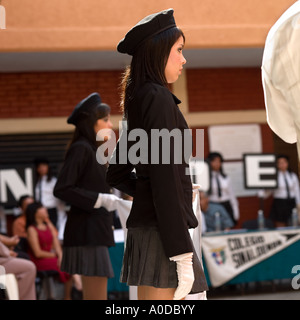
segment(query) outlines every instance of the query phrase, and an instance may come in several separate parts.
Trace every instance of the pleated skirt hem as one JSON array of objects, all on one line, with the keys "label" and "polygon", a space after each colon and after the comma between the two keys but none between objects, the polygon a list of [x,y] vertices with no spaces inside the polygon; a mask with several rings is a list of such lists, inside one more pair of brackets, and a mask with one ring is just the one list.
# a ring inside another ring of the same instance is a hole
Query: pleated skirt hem
[{"label": "pleated skirt hem", "polygon": [[76,247],[63,247],[63,256],[61,266],[61,270],[62,270],[71,274],[78,274],[86,276],[97,276],[102,277],[113,278],[114,276],[113,268],[111,262],[108,249],[106,246],[80,246]]},{"label": "pleated skirt hem", "polygon": [[[137,286],[152,286],[158,288],[176,288],[178,285],[178,279],[176,269],[176,262],[170,260],[165,254],[158,230],[154,227],[150,228],[132,228],[128,229],[127,238],[121,274],[120,281],[128,285]],[[205,291],[208,289],[202,266],[194,249],[193,260],[193,265],[195,280],[191,293],[197,293]]]}]

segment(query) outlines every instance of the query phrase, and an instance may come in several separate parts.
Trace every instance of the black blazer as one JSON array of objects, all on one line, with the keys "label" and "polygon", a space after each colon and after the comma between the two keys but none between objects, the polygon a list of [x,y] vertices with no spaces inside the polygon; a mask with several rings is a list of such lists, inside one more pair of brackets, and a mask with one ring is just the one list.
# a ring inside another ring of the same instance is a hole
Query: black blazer
[{"label": "black blazer", "polygon": [[99,245],[110,246],[114,245],[114,239],[112,226],[113,222],[112,212],[108,212],[103,206],[98,209],[93,209],[98,197],[98,193],[110,193],[110,188],[105,180],[106,171],[106,167],[98,163],[96,159],[96,147],[92,146],[86,139],[82,138],[72,144],[66,155],[64,163],[58,177],[54,190],[54,195],[67,203],[71,205],[65,228],[64,237],[64,246],[81,246],[90,245],[97,246]]},{"label": "black blazer", "polygon": [[[174,164],[174,146],[171,140],[170,151],[170,164],[162,164],[161,159],[158,164],[142,164],[132,165],[131,163],[119,164],[119,157],[121,140],[127,138],[122,135],[119,140],[115,149],[107,171],[107,182],[112,186],[134,197],[131,211],[127,221],[127,228],[157,226],[159,231],[166,255],[169,257],[193,251],[193,248],[189,233],[188,228],[195,228],[198,224],[192,208],[192,185],[190,175],[185,173],[188,166],[184,161],[180,164]],[[141,88],[130,104],[128,114],[128,133],[135,128],[140,128],[148,132],[148,162],[151,158],[151,129],[166,129],[170,131],[176,128],[181,130],[188,129],[187,123],[177,105],[180,101],[166,88],[155,83],[147,82]],[[127,141],[127,152],[135,142]],[[131,173],[135,167],[135,176]],[[160,144],[160,156],[162,150]]]}]

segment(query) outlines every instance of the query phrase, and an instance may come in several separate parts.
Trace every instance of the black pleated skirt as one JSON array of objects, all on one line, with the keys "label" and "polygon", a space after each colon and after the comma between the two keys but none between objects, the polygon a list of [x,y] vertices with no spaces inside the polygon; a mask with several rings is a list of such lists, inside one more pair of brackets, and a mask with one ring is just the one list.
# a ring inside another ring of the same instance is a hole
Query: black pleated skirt
[{"label": "black pleated skirt", "polygon": [[75,247],[63,247],[63,254],[61,266],[61,270],[66,272],[70,274],[78,274],[86,276],[97,276],[102,277],[113,278],[114,276],[113,268],[111,262],[108,249],[106,246],[77,246]]},{"label": "black pleated skirt", "polygon": [[[158,288],[176,288],[178,285],[178,281],[176,269],[176,262],[172,261],[165,255],[159,233],[157,228],[129,228],[128,230],[120,281],[133,286],[152,286]],[[208,290],[206,281],[202,266],[194,249],[193,260],[193,265],[195,280],[190,294],[202,292]]]},{"label": "black pleated skirt", "polygon": [[271,220],[286,223],[288,223],[290,218],[292,214],[292,210],[296,207],[296,202],[294,198],[286,199],[274,198],[272,204],[269,217]]}]

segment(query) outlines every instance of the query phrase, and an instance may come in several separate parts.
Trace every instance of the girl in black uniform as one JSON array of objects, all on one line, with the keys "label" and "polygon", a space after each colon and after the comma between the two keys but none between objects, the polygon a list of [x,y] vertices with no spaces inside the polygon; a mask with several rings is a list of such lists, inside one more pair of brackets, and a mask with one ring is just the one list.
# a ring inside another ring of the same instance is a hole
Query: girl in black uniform
[{"label": "girl in black uniform", "polygon": [[107,279],[114,276],[109,254],[108,247],[114,245],[112,209],[115,211],[114,200],[118,198],[110,193],[110,188],[105,180],[106,166],[98,163],[96,159],[97,146],[96,141],[96,133],[101,129],[111,129],[112,125],[110,121],[110,109],[108,105],[101,103],[101,99],[98,93],[93,93],[78,104],[68,119],[68,124],[73,124],[76,128],[54,190],[54,195],[71,205],[64,232],[63,255],[61,269],[70,274],[82,274],[83,298],[89,300],[99,299],[103,300],[107,298]]},{"label": "girl in black uniform", "polygon": [[[146,164],[141,162],[134,165],[129,160],[125,163],[118,160],[120,156],[125,156],[120,153],[123,137],[122,134],[111,159],[107,174],[107,180],[110,185],[134,197],[133,204],[127,223],[128,232],[122,270],[121,281],[131,285],[138,286],[138,299],[181,299],[191,292],[197,293],[207,289],[205,278],[200,262],[194,250],[188,229],[197,227],[197,220],[192,209],[192,185],[190,176],[187,172],[188,164],[182,159],[181,164],[174,160],[179,157],[174,151],[174,141],[170,138],[170,163],[165,165],[160,157],[158,164],[151,164],[151,149]],[[168,133],[175,129],[179,129],[183,137],[184,129],[188,129],[187,124],[177,105],[181,102],[174,96],[168,88],[168,84],[175,82],[178,78],[186,61],[182,53],[185,39],[181,30],[176,26],[172,8],[146,17],[130,30],[118,45],[118,51],[132,55],[132,62],[123,79],[123,100],[124,116],[127,121],[128,133],[135,129],[139,129],[147,133],[148,141],[148,147],[151,146],[151,135],[152,129],[167,129]],[[132,145],[132,141],[127,141],[127,154]],[[163,152],[161,144],[158,152]],[[135,177],[132,173],[135,168]]]}]

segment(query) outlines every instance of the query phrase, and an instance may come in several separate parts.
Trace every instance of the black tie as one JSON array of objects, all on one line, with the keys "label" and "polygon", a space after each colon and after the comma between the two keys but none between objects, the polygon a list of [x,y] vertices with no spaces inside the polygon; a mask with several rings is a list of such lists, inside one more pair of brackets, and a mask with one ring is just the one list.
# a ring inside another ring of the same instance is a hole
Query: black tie
[{"label": "black tie", "polygon": [[222,197],[222,193],[220,183],[218,173],[216,176],[217,187],[218,189],[218,195],[220,199]]},{"label": "black tie", "polygon": [[42,181],[40,178],[39,185],[39,202],[42,203]]},{"label": "black tie", "polygon": [[194,167],[192,167],[192,181],[195,185],[196,183],[196,171]]},{"label": "black tie", "polygon": [[286,187],[287,194],[287,198],[290,199],[290,192],[288,183],[287,179],[286,174],[284,174],[284,178]]}]

